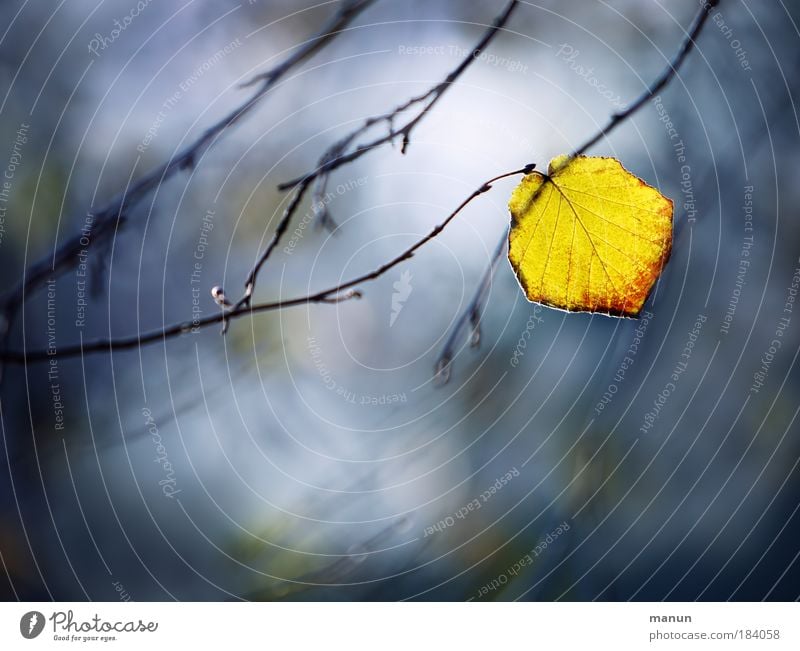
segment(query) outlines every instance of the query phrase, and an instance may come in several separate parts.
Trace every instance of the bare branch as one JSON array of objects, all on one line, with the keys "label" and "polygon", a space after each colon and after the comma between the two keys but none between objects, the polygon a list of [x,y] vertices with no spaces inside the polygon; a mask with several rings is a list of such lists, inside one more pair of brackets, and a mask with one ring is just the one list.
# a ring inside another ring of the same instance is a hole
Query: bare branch
[{"label": "bare branch", "polygon": [[695,17],[688,33],[676,54],[653,83],[636,99],[625,109],[613,114],[606,125],[591,137],[571,154],[570,159],[579,156],[604,138],[622,122],[634,114],[668,84],[676,74],[691,50],[695,47],[697,39],[710,15],[711,10],[719,4],[720,0],[701,0],[701,8]]},{"label": "bare branch", "polygon": [[427,234],[397,256],[374,270],[351,280],[306,296],[249,306],[236,307],[230,311],[191,322],[182,322],[145,334],[124,338],[103,340],[61,348],[54,353],[45,349],[29,352],[0,352],[0,359],[7,362],[26,363],[48,359],[73,357],[91,353],[134,348],[186,334],[214,324],[220,324],[243,316],[313,303],[338,303],[342,301],[361,297],[361,292],[352,290],[355,286],[375,280],[393,268],[412,257],[416,251],[440,234],[455,217],[475,199],[490,190],[494,182],[511,176],[531,173],[535,166],[531,164],[519,169],[498,175],[485,182],[465,199],[440,223]]},{"label": "bare branch", "polygon": [[[516,175],[532,173],[536,165],[530,164],[520,169],[498,175],[482,185],[471,194],[433,230],[399,255],[371,272],[336,286],[306,296],[255,305],[249,303],[256,276],[263,262],[256,267],[248,280],[250,287],[246,302],[241,301],[225,312],[230,305],[220,287],[216,289],[215,299],[223,309],[218,315],[207,317],[198,321],[175,324],[147,334],[126,338],[105,340],[63,348],[53,355],[47,350],[28,352],[2,352],[0,359],[10,362],[25,363],[57,357],[71,357],[84,354],[138,347],[145,344],[164,340],[215,324],[223,323],[247,315],[313,303],[334,303],[360,297],[360,292],[352,289],[357,285],[375,280],[396,266],[411,258],[417,250],[433,239],[473,200],[490,189],[495,181]],[[719,0],[703,2],[703,7],[675,58],[650,87],[625,110],[613,115],[608,124],[572,153],[571,158],[580,155],[606,136],[617,126],[632,115],[671,80],[691,50],[712,8],[719,4]],[[490,266],[483,278],[474,299],[455,327],[437,364],[437,373],[444,382],[448,379],[456,341],[468,322],[471,326],[473,345],[477,344],[480,338],[479,329],[482,306],[491,284],[492,271],[502,254],[505,244],[505,236],[496,249]],[[375,123],[384,120],[389,121],[392,138],[388,136],[333,158],[305,177],[286,184],[285,189],[299,186],[287,209],[294,211],[311,181],[362,155],[378,144],[386,143],[401,134],[406,142],[408,133],[438,99],[443,91],[439,91],[420,113],[402,128],[395,131],[392,122],[394,114],[374,118]],[[466,59],[443,83],[445,88],[464,70],[469,63]],[[397,109],[401,112],[418,101],[424,101],[431,97],[427,94],[414,98]],[[365,129],[363,127],[339,149],[344,152]],[[281,234],[277,230],[267,250],[273,251]],[[517,2],[511,2],[504,15],[509,14]]]},{"label": "bare branch", "polygon": [[[619,125],[635,113],[667,85],[677,73],[682,64],[696,44],[696,40],[710,15],[711,10],[719,4],[720,0],[701,0],[701,8],[696,15],[690,28],[677,53],[652,84],[625,109],[613,114],[605,126],[600,129],[570,154],[564,165],[574,158],[583,154],[605,137]],[[494,255],[482,278],[475,295],[465,311],[459,317],[436,363],[435,372],[437,379],[444,384],[448,381],[450,374],[450,367],[457,342],[464,330],[467,323],[479,324],[485,298],[488,292],[497,263],[505,248],[507,237],[507,230],[500,239]],[[473,333],[477,333],[478,342],[480,330],[473,324]],[[473,346],[476,339],[473,334]]]},{"label": "bare branch", "polygon": [[[334,222],[323,200],[330,174],[336,169],[357,159],[380,146],[402,138],[401,152],[406,153],[413,130],[505,25],[518,4],[520,0],[512,0],[496,18],[477,44],[455,69],[448,74],[445,79],[422,94],[411,98],[388,113],[368,118],[363,124],[330,146],[319,159],[316,169],[303,176],[279,185],[280,190],[296,189],[296,193],[288,204],[269,243],[246,279],[244,295],[236,304],[236,308],[248,305],[251,300],[259,271],[278,245],[302,199],[311,185],[315,184],[314,197],[315,204],[324,206],[317,215],[319,225],[331,226]],[[364,144],[355,145],[356,141],[378,123],[388,126],[387,133]],[[421,105],[420,111],[401,126],[395,128],[395,123],[406,111]]]},{"label": "bare branch", "polygon": [[243,297],[236,306],[239,307],[248,303],[254,291],[257,276],[260,270],[279,243],[281,238],[287,229],[292,216],[296,211],[302,200],[309,186],[309,183],[303,183],[297,189],[294,195],[288,204],[281,219],[278,224],[271,240],[256,264],[249,274],[245,283],[245,292]]},{"label": "bare branch", "polygon": [[[520,0],[512,0],[498,16],[473,49],[454,70],[450,72],[444,80],[419,96],[413,97],[390,112],[367,119],[363,125],[350,133],[332,146],[322,156],[316,169],[303,176],[279,185],[279,189],[286,190],[318,177],[326,175],[338,168],[354,161],[373,149],[402,137],[401,150],[404,154],[410,141],[411,133],[418,124],[477,57],[490,43],[497,33],[505,26]],[[356,140],[376,124],[385,124],[389,131],[384,135],[366,143],[355,146],[351,152],[346,151]],[[394,122],[409,109],[423,103],[421,112],[396,129]]]},{"label": "bare branch", "polygon": [[253,86],[260,82],[272,85],[293,68],[322,49],[334,38],[346,28],[362,11],[375,2],[375,0],[344,0],[341,7],[326,26],[319,32],[317,36],[308,41],[291,56],[282,63],[272,69],[253,78],[244,84],[244,87]]},{"label": "bare branch", "polygon": [[[312,56],[330,42],[347,27],[348,23],[376,0],[344,0],[339,10],[317,35],[307,41],[283,62],[267,72],[257,76],[245,85],[257,85],[257,89],[246,101],[203,132],[201,136],[167,161],[149,172],[103,207],[93,213],[91,244],[96,245],[109,239],[126,219],[130,210],[156,188],[181,170],[193,168],[198,160],[218,139],[221,135],[249,112],[289,70]],[[53,255],[46,256],[31,265],[24,271],[22,279],[18,286],[4,297],[2,304],[3,317],[0,321],[0,340],[4,343],[17,312],[27,294],[46,283],[50,279],[61,275],[78,264],[78,253],[86,248],[84,233],[79,233],[62,244]]]},{"label": "bare branch", "polygon": [[481,335],[480,325],[482,310],[486,300],[497,264],[506,248],[506,238],[502,237],[493,253],[490,262],[479,283],[478,288],[466,309],[460,316],[452,330],[437,360],[435,371],[436,380],[443,385],[449,380],[452,360],[455,356],[457,346],[467,325],[471,326],[470,339],[470,347],[479,347]]}]

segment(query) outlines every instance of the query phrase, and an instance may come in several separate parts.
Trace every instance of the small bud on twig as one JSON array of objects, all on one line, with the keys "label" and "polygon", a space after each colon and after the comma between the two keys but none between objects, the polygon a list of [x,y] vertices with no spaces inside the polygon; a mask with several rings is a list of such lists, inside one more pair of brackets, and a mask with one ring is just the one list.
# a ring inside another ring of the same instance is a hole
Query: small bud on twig
[{"label": "small bud on twig", "polygon": [[223,288],[220,286],[214,286],[211,290],[211,295],[215,302],[221,307],[226,308],[230,308],[234,306],[226,297]]},{"label": "small bud on twig", "polygon": [[443,356],[438,359],[435,368],[434,381],[438,386],[442,386],[448,383],[451,375],[451,358],[447,356]]}]

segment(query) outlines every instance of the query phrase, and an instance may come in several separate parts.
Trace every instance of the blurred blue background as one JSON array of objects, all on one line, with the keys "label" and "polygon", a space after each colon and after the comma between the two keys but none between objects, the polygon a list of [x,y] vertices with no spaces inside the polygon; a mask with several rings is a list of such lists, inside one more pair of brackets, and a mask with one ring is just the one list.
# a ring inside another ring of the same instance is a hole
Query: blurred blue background
[{"label": "blurred blue background", "polygon": [[[541,308],[526,302],[506,261],[502,259],[488,298],[478,350],[461,340],[448,385],[434,385],[433,367],[451,328],[468,303],[509,219],[505,205],[516,180],[500,181],[408,262],[362,288],[363,299],[289,309],[236,320],[223,338],[217,326],[137,349],[4,367],[1,393],[0,594],[6,599],[46,600],[411,599],[450,600],[797,599],[799,592],[798,308],[791,301],[798,260],[798,76],[800,57],[797,4],[722,1],[679,74],[659,97],[588,153],[613,156],[675,201],[676,234],[672,257],[639,322]],[[284,59],[323,26],[340,4],[272,1],[157,3],[79,1],[59,4],[11,1],[5,8],[0,45],[0,168],[11,173],[0,235],[0,271],[11,289],[29,264],[84,227],[86,217],[246,99],[242,83]],[[236,296],[288,200],[276,185],[312,169],[325,149],[371,115],[384,113],[442,80],[477,42],[505,3],[377,0],[333,42],[287,76],[195,166],[167,181],[132,211],[111,242],[89,248],[84,277],[70,271],[51,287],[29,294],[11,333],[10,348],[34,350],[112,336],[128,336],[217,311],[209,290],[219,284]],[[371,271],[425,234],[486,178],[572,150],[646,87],[674,54],[699,5],[693,0],[668,2],[522,2],[502,32],[416,128],[406,155],[387,145],[332,174],[328,208],[339,226],[334,234],[313,227],[308,199],[258,280],[258,301],[302,295]]]}]

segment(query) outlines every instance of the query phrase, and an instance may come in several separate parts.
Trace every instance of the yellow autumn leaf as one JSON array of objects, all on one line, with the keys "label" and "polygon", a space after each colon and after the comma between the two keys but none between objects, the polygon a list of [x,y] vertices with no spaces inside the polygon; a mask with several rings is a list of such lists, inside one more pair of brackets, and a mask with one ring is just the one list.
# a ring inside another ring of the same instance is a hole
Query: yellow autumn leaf
[{"label": "yellow autumn leaf", "polygon": [[550,162],[548,173],[534,172],[526,176],[513,192],[509,204],[512,220],[509,236],[509,260],[527,297],[531,301],[571,311],[599,312],[615,316],[637,317],[670,255],[672,240],[672,201],[628,171],[614,158],[581,156],[571,160],[566,156],[558,156]]}]

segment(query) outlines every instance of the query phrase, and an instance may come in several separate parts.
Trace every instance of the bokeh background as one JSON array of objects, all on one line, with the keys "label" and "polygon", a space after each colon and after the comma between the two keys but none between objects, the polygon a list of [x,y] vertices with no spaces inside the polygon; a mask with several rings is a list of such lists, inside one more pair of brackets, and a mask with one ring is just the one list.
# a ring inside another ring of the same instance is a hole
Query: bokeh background
[{"label": "bokeh background", "polygon": [[[613,156],[675,201],[676,236],[672,258],[639,322],[541,308],[527,302],[503,259],[488,294],[479,349],[460,339],[449,384],[433,383],[433,367],[456,318],[464,310],[509,220],[505,204],[516,180],[500,181],[409,262],[362,288],[363,299],[288,309],[235,321],[223,338],[217,326],[140,348],[4,367],[0,403],[0,593],[5,599],[66,600],[391,600],[796,599],[800,593],[798,309],[791,284],[798,268],[800,11],[796,3],[722,0],[681,71],[659,97],[589,152]],[[60,3],[7,1],[0,26],[0,166],[9,182],[0,236],[0,266],[5,290],[15,287],[25,268],[83,227],[86,217],[247,98],[243,83],[283,60],[331,19],[339,2],[231,1],[177,3],[85,0]],[[49,289],[27,295],[7,345],[18,351],[119,337],[218,312],[209,292],[217,284],[236,296],[288,199],[276,186],[312,168],[322,152],[350,129],[440,82],[472,48],[505,3],[446,0],[376,0],[337,39],[287,76],[196,164],[163,184],[130,213],[111,241],[88,249],[85,307],[79,306],[84,278],[67,272]],[[414,131],[408,152],[386,145],[332,175],[328,208],[339,226],[334,233],[313,227],[305,200],[282,247],[264,267],[257,290],[258,301],[307,294],[372,269],[418,239],[488,177],[571,150],[644,89],[673,56],[699,6],[694,0],[543,2],[521,2],[508,24]],[[105,37],[136,10],[115,38],[93,54],[92,38]],[[680,355],[700,321],[689,361]],[[668,389],[680,361],[688,363]]]}]

